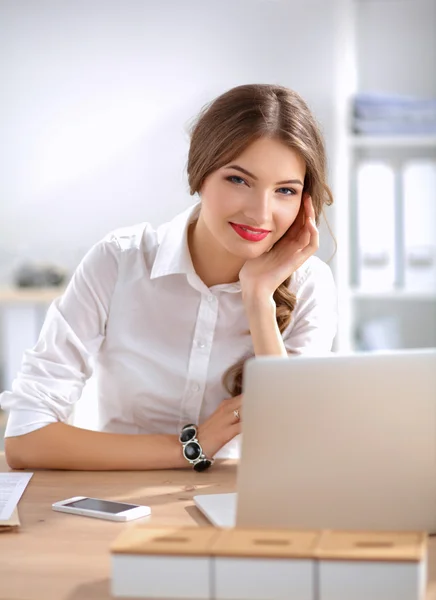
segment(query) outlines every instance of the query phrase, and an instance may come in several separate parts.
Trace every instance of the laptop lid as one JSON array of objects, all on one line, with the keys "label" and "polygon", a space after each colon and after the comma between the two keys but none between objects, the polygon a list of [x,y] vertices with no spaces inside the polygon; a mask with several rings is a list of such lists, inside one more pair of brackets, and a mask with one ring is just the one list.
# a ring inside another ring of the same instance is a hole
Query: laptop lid
[{"label": "laptop lid", "polygon": [[297,356],[292,358],[260,357],[248,361],[245,366],[242,453],[238,473],[237,526],[269,527],[436,531],[436,350],[423,350],[314,357]]}]

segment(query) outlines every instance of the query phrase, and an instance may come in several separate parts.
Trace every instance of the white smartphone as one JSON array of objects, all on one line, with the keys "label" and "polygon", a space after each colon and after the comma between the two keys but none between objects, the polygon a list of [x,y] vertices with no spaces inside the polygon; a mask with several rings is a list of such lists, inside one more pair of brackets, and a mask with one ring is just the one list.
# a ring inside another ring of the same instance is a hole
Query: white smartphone
[{"label": "white smartphone", "polygon": [[125,503],[123,502],[111,501],[87,497],[79,496],[60,501],[52,504],[52,508],[56,511],[109,520],[114,521],[129,521],[150,515],[151,511],[150,507]]}]

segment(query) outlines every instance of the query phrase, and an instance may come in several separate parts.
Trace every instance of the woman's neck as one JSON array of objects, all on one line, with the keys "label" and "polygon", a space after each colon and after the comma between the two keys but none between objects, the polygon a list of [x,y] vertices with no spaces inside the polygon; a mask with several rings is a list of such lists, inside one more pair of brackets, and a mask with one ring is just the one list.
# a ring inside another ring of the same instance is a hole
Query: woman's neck
[{"label": "woman's neck", "polygon": [[215,285],[238,282],[239,278],[239,274],[244,262],[226,251],[215,239],[209,232],[200,218],[199,220],[189,226],[188,233],[188,245],[191,256],[192,263],[197,274],[207,287],[211,287]]}]

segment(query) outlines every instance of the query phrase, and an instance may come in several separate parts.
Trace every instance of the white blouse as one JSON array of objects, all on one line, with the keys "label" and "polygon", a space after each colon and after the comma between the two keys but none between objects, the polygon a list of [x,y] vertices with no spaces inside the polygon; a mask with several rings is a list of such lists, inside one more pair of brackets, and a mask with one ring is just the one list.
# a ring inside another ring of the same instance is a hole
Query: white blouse
[{"label": "white blouse", "polygon": [[[20,436],[54,422],[68,420],[87,380],[94,370],[97,379],[99,423],[101,431],[137,434],[176,433],[188,422],[200,423],[209,417],[227,395],[221,379],[226,369],[253,348],[239,283],[216,285],[208,288],[194,271],[187,242],[187,226],[198,217],[199,208],[198,203],[156,230],[147,222],[115,231],[94,246],[81,262],[63,295],[51,304],[36,347],[24,353],[21,371],[10,390],[0,396],[1,405],[9,414],[5,436]],[[290,287],[298,299],[290,324],[282,337],[289,353],[330,353],[337,325],[337,306],[335,285],[329,267],[317,257],[311,257],[292,277]]]}]

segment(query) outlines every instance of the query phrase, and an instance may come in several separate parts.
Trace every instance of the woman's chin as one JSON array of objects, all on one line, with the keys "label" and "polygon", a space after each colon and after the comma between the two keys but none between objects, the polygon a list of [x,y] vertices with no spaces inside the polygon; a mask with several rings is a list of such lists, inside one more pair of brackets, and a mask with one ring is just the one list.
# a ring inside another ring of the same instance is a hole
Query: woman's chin
[{"label": "woman's chin", "polygon": [[227,246],[228,251],[234,256],[240,259],[245,261],[256,258],[268,251],[269,246],[252,243],[252,244],[246,246],[241,248],[240,246],[233,244]]}]

